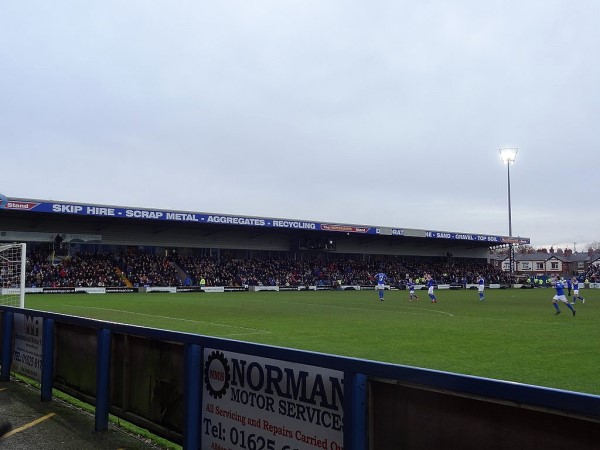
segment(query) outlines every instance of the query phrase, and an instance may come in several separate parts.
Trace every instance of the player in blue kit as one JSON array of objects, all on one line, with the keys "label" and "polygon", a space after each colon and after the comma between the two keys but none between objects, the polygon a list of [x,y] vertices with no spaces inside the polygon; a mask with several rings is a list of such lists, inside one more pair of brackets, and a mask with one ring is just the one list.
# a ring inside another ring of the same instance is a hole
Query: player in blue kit
[{"label": "player in blue kit", "polygon": [[570,304],[575,304],[578,298],[582,303],[585,304],[585,299],[579,295],[579,282],[576,277],[572,277],[573,295],[573,302]]},{"label": "player in blue kit", "polygon": [[430,274],[426,274],[425,279],[426,277],[426,281],[428,288],[428,295],[431,300],[431,303],[437,303],[437,299],[434,293],[434,290],[435,282],[432,278]]},{"label": "player in blue kit", "polygon": [[418,300],[418,297],[415,292],[415,284],[411,277],[408,281],[407,284],[407,288],[409,291],[409,301]]},{"label": "player in blue kit", "polygon": [[376,285],[375,289],[379,291],[379,299],[380,301],[384,301],[385,280],[386,282],[387,280],[387,276],[384,272],[380,272],[375,275]]},{"label": "player in blue kit", "polygon": [[552,301],[553,305],[556,310],[555,315],[557,315],[561,313],[558,303],[559,300],[564,303],[572,312],[573,316],[575,316],[576,312],[572,305],[569,302],[565,294],[564,289],[565,288],[559,276],[556,276],[553,284],[557,294],[553,297]]},{"label": "player in blue kit", "polygon": [[485,278],[484,280],[483,276],[479,276],[478,279],[478,287],[479,299],[480,301],[484,301],[485,299],[484,295],[485,283]]}]

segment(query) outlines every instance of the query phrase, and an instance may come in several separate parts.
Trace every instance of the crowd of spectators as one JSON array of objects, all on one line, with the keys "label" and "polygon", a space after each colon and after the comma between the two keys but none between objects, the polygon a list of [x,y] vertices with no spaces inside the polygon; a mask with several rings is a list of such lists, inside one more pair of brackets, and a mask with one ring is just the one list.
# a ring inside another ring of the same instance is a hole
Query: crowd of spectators
[{"label": "crowd of spectators", "polygon": [[117,267],[115,258],[113,254],[79,253],[56,260],[52,256],[36,253],[27,256],[26,277],[26,286],[31,287],[114,287],[124,285],[124,280],[115,269]]},{"label": "crowd of spectators", "polygon": [[409,263],[402,261],[364,261],[350,260],[328,261],[319,258],[300,261],[282,258],[257,259],[203,258],[185,257],[176,261],[188,273],[193,281],[205,277],[207,285],[226,286],[279,285],[283,286],[322,285],[368,285],[373,283],[373,277],[377,272],[384,271],[394,285],[404,284],[408,278],[418,279],[424,277],[424,273],[431,273],[438,284],[460,284],[475,283],[478,275],[483,275],[489,283],[505,283],[505,275],[488,263]]},{"label": "crowd of spectators", "polygon": [[395,285],[402,285],[410,278],[417,281],[429,272],[438,284],[466,284],[475,283],[478,276],[482,275],[488,283],[506,283],[505,274],[488,263],[456,262],[412,262],[398,260],[388,261],[362,261],[349,259],[329,260],[320,257],[303,260],[284,258],[245,258],[178,256],[167,256],[143,253],[102,254],[98,253],[78,253],[58,259],[40,254],[29,255],[27,262],[26,285],[32,287],[78,287],[167,286],[198,285],[203,278],[208,286],[246,287],[251,286],[307,286],[372,285],[374,274],[382,271],[388,275],[388,282]]},{"label": "crowd of spectators", "polygon": [[584,278],[590,282],[600,282],[600,265],[596,264],[591,264]]},{"label": "crowd of spectators", "polygon": [[182,278],[175,265],[169,257],[140,253],[132,254],[121,254],[117,261],[119,267],[133,286],[178,286],[182,285]]}]

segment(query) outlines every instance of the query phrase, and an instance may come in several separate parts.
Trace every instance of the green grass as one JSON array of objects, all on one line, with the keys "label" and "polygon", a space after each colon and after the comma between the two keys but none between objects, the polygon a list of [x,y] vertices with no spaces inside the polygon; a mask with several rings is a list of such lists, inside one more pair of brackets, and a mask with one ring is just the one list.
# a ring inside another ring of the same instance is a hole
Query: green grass
[{"label": "green grass", "polygon": [[50,311],[98,319],[187,332],[388,362],[589,393],[600,395],[600,291],[582,290],[586,303],[577,305],[577,316],[573,318],[569,309],[561,305],[562,314],[555,316],[551,301],[554,291],[550,289],[519,290],[488,290],[485,302],[479,302],[477,291],[436,291],[440,303],[430,304],[425,291],[418,291],[420,301],[408,302],[407,291],[386,292],[385,301],[379,302],[375,291],[313,292],[283,292],[191,294],[29,295],[26,299],[27,308]]}]

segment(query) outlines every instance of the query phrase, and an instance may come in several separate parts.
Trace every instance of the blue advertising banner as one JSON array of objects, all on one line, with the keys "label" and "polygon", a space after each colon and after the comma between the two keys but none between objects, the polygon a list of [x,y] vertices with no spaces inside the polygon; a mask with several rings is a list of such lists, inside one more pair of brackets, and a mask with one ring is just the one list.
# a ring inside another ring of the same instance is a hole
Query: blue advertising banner
[{"label": "blue advertising banner", "polygon": [[485,235],[462,233],[431,231],[426,231],[425,234],[428,238],[457,240],[464,240],[495,243],[502,244],[512,243],[515,244],[529,244],[531,239],[523,238]]},{"label": "blue advertising banner", "polygon": [[[399,228],[381,228],[370,226],[342,224],[260,217],[225,215],[206,213],[112,206],[62,202],[54,202],[25,199],[11,199],[0,193],[0,210],[27,211],[42,213],[62,214],[82,216],[107,217],[183,222],[189,222],[226,225],[292,229],[303,230],[326,231],[360,234],[377,235],[404,236],[406,230]],[[503,244],[508,243],[529,244],[529,238],[510,238],[501,236],[425,231],[425,238],[465,240]]]},{"label": "blue advertising banner", "polygon": [[6,199],[2,204],[1,209],[27,211],[42,213],[69,214],[81,216],[110,217],[183,222],[190,222],[245,226],[266,227],[309,230],[315,230],[370,234],[378,234],[378,229],[373,227],[352,225],[334,224],[295,220],[255,217],[224,215],[192,212],[110,206],[74,203]]}]

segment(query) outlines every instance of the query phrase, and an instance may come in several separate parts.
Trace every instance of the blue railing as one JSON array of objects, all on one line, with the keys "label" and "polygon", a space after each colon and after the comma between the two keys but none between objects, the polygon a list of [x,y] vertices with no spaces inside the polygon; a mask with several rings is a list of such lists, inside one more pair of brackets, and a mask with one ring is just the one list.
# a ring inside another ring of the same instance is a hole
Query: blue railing
[{"label": "blue railing", "polygon": [[[62,388],[57,379],[56,354],[69,349],[55,348],[57,330],[84,329],[95,334],[95,391],[93,401],[95,405],[95,430],[107,430],[109,413],[118,414],[126,408],[116,409],[112,406],[111,385],[118,382],[111,370],[111,360],[114,364],[114,341],[116,336],[124,336],[174,344],[183,348],[182,386],[176,386],[176,390],[182,393],[182,405],[181,442],[186,449],[200,449],[204,431],[202,424],[203,368],[203,353],[206,348],[327,369],[343,372],[343,449],[369,449],[369,441],[375,437],[369,431],[370,415],[368,393],[368,383],[384,382],[462,397],[477,399],[491,404],[508,405],[514,408],[572,418],[600,429],[600,396],[483,378],[406,366],[270,346],[193,334],[114,323],[52,313],[0,306],[1,320],[1,381],[9,381],[13,354],[14,317],[16,313],[43,319],[42,361],[40,382],[42,400],[51,400],[53,388]],[[153,422],[152,416],[144,417],[144,413],[136,412],[141,418],[140,424]],[[70,382],[69,389],[76,392],[84,390]],[[154,423],[159,431],[165,424]],[[178,434],[164,432],[165,437]],[[130,419],[132,414],[124,414],[124,418]],[[401,420],[390,416],[389,421]],[[436,408],[432,405],[433,415]]]}]

